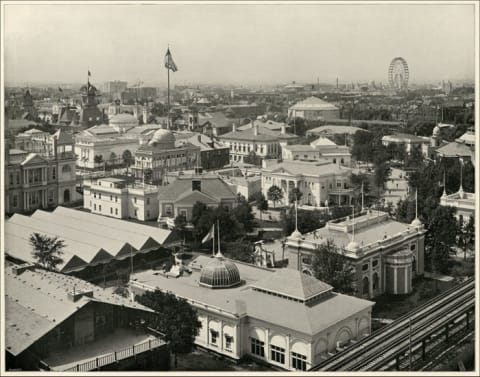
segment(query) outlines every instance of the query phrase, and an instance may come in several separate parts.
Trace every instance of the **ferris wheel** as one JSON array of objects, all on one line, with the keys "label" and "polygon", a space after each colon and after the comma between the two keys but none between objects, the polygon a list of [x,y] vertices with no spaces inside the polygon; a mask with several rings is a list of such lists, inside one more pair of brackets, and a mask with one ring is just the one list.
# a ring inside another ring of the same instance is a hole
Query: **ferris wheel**
[{"label": "ferris wheel", "polygon": [[409,75],[409,70],[408,65],[405,59],[401,57],[395,57],[391,62],[389,67],[388,74],[389,83],[391,87],[398,90],[403,89],[407,89],[408,85]]}]

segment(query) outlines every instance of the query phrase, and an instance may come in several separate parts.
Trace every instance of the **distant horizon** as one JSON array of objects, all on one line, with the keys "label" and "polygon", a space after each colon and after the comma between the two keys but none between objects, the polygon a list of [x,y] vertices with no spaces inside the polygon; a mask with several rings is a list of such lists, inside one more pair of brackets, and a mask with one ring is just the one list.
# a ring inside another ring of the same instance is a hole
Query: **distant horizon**
[{"label": "distant horizon", "polygon": [[278,5],[242,4],[74,4],[5,4],[4,11],[5,81],[6,85],[49,83],[55,84],[83,82],[89,69],[92,73],[92,82],[100,83],[117,80],[133,83],[139,80],[157,87],[166,86],[167,72],[162,62],[168,45],[179,70],[171,75],[171,85],[243,85],[268,86],[286,84],[291,82],[310,83],[322,82],[334,85],[338,76],[340,83],[363,82],[387,82],[389,62],[398,55],[405,58],[410,68],[410,83],[421,85],[445,80],[467,82],[475,79],[474,36],[474,6],[469,4],[282,4]]}]

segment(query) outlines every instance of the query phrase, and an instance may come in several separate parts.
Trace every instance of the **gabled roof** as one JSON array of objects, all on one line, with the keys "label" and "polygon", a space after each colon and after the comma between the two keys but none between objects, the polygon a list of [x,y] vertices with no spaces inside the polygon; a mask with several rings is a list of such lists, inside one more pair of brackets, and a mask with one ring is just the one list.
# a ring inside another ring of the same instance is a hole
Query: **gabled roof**
[{"label": "gabled roof", "polygon": [[32,164],[46,164],[47,162],[46,160],[39,155],[35,153],[29,153],[26,157],[22,162],[21,164],[22,166]]},{"label": "gabled roof", "polygon": [[220,201],[220,199],[211,196],[197,190],[192,191],[187,191],[180,195],[178,197],[175,201],[176,204],[193,205],[198,201],[199,201],[205,204],[218,204]]},{"label": "gabled roof", "polygon": [[310,97],[291,106],[289,110],[338,110],[338,108],[332,104],[313,96]]},{"label": "gabled roof", "polygon": [[352,126],[332,125],[323,125],[325,126],[320,126],[306,131],[307,135],[318,135],[327,134],[325,135],[331,134],[329,135],[336,134],[345,134],[345,133],[353,135],[354,134],[358,131],[370,132],[370,131],[357,127]]},{"label": "gabled roof", "polygon": [[305,274],[300,271],[291,269],[284,268],[279,270],[275,273],[253,284],[252,287],[274,293],[276,293],[304,301],[320,294],[332,291],[333,287],[309,275]]},{"label": "gabled roof", "polygon": [[472,149],[468,146],[463,143],[459,143],[454,141],[442,146],[436,150],[436,153],[440,155],[440,156],[451,157],[471,157],[472,155]]},{"label": "gabled roof", "polygon": [[258,133],[256,136],[254,133],[254,128],[249,128],[242,131],[229,132],[225,134],[219,136],[220,139],[231,139],[246,140],[267,141],[288,140],[292,140],[298,138],[298,135],[288,133],[282,134],[281,131],[277,131],[258,125]]},{"label": "gabled roof", "polygon": [[201,176],[185,177],[179,176],[174,182],[166,186],[164,186],[159,189],[159,198],[160,202],[164,202],[168,201],[172,202],[176,202],[181,195],[192,192],[192,181],[197,180],[201,181],[201,192],[206,194],[212,198],[216,198],[220,200],[225,199],[236,199],[236,194],[228,184],[219,177],[214,176],[207,177]]},{"label": "gabled roof", "polygon": [[[5,320],[6,350],[13,355],[17,355],[24,351],[72,315],[91,302],[97,302],[150,312],[153,310],[114,293],[77,278],[37,268],[25,271],[19,275],[13,274],[11,264],[5,268]],[[68,298],[68,294],[74,291],[79,292],[93,291],[93,298],[83,296],[74,302]]]}]

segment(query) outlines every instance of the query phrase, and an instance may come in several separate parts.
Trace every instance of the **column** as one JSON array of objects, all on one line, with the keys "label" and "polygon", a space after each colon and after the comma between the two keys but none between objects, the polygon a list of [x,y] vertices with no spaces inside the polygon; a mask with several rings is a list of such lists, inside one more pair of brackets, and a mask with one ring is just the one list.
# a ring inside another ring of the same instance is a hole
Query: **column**
[{"label": "column", "polygon": [[220,351],[223,351],[224,349],[224,338],[223,331],[224,321],[222,320],[220,320]]},{"label": "column", "polygon": [[393,293],[396,294],[397,294],[397,283],[398,285],[397,276],[397,267],[395,266],[393,266],[394,277],[393,280],[394,283],[393,288]]},{"label": "column", "polygon": [[372,260],[369,260],[369,294],[370,298],[374,297],[373,286],[373,269]]},{"label": "column", "polygon": [[206,343],[205,343],[208,347],[210,343],[209,340],[209,320],[210,318],[207,313],[206,318]]},{"label": "column", "polygon": [[243,352],[241,346],[242,346],[241,339],[241,333],[240,328],[241,320],[236,324],[235,329],[234,349],[235,355],[240,358]]},{"label": "column", "polygon": [[[291,339],[289,333],[286,337],[286,341],[285,360],[285,365],[288,370],[291,368],[290,363],[291,363],[290,348],[290,343]],[[327,347],[328,349],[328,345],[327,343]]]},{"label": "column", "polygon": [[26,210],[27,210],[28,206],[27,208],[28,205],[27,198],[27,193],[25,192],[23,192],[23,209]]},{"label": "column", "polygon": [[270,329],[268,328],[266,328],[265,335],[265,358],[266,360],[270,360],[270,354],[269,356],[270,348],[269,350],[270,344],[270,338],[269,340],[270,334]]}]

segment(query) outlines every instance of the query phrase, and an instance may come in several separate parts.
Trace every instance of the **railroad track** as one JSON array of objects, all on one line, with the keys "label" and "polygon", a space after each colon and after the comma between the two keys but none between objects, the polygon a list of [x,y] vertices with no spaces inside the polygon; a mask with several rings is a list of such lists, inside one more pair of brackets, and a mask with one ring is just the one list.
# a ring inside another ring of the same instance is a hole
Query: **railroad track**
[{"label": "railroad track", "polygon": [[371,358],[386,351],[385,347],[385,343],[390,344],[394,341],[400,342],[401,337],[409,334],[409,323],[415,324],[417,328],[421,324],[425,324],[432,321],[432,316],[437,312],[442,312],[438,316],[445,316],[447,306],[451,310],[455,304],[460,305],[461,300],[474,295],[475,282],[474,278],[470,278],[462,283],[448,290],[423,304],[414,311],[406,314],[402,316],[390,324],[376,331],[369,336],[357,342],[346,349],[332,356],[311,369],[313,371],[340,370],[346,370],[350,366],[355,367],[354,361],[361,356],[363,361],[365,355],[369,362]]}]

